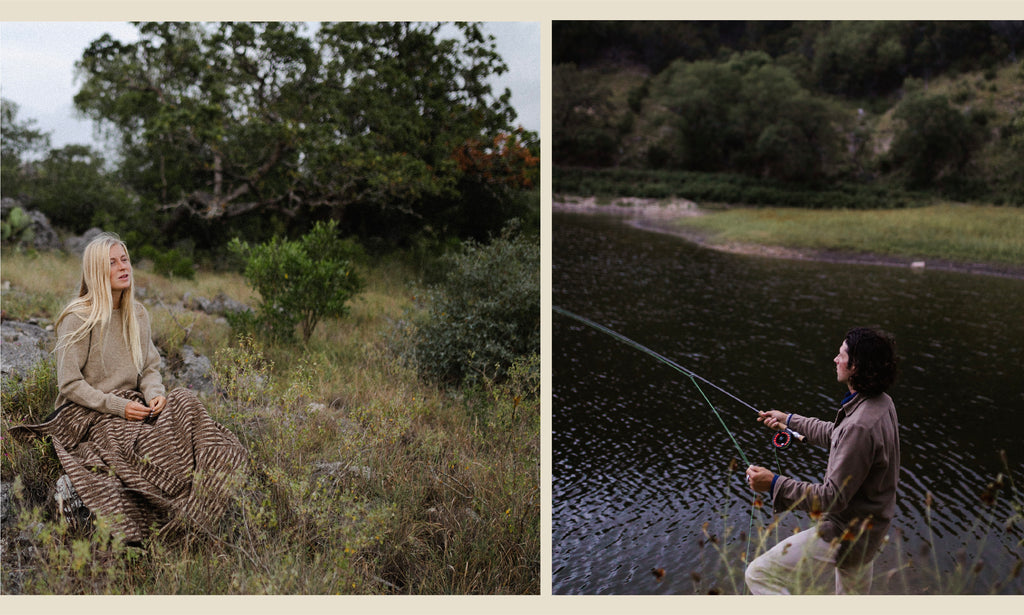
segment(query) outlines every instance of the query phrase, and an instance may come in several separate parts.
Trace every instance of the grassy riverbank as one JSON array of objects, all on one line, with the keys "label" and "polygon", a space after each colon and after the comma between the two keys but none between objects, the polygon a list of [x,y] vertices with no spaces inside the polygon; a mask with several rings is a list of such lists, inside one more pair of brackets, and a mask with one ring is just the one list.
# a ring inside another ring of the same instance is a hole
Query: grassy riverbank
[{"label": "grassy riverbank", "polygon": [[[250,452],[257,471],[222,534],[176,542],[152,541],[141,550],[128,548],[99,527],[90,532],[73,532],[57,520],[50,492],[60,472],[51,447],[13,442],[6,434],[9,426],[46,417],[56,391],[52,363],[43,363],[27,380],[3,387],[3,482],[14,482],[20,516],[5,529],[3,592],[8,593],[224,594],[535,593],[540,591],[539,366],[536,361],[518,366],[507,381],[446,390],[423,382],[402,359],[410,341],[394,326],[414,308],[415,273],[403,263],[379,263],[366,272],[367,286],[346,319],[321,322],[308,344],[270,345],[234,337],[227,323],[214,316],[178,307],[186,291],[211,298],[219,292],[253,305],[253,294],[238,275],[199,271],[194,281],[166,279],[140,267],[135,274],[151,315],[157,344],[172,361],[187,343],[212,359],[214,376],[223,394],[202,396],[212,416],[237,434]],[[8,318],[52,320],[70,296],[79,275],[78,259],[51,254],[29,255],[3,251],[4,309]]]},{"label": "grassy riverbank", "polygon": [[1024,265],[1024,209],[976,205],[959,205],[947,203],[913,208],[877,210],[812,210],[789,208],[716,208],[708,210],[707,215],[676,219],[671,224],[682,231],[698,231],[709,244],[720,245],[732,243],[766,245],[805,250],[866,253],[925,260],[932,258],[968,263],[987,263],[1009,265]]}]

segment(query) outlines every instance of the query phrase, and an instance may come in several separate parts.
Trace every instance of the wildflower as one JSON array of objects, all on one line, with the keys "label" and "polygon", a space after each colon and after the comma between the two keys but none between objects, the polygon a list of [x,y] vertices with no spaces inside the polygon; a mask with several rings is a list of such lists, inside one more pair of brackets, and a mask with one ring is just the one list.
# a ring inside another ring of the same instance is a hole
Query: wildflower
[{"label": "wildflower", "polygon": [[762,498],[759,496],[754,498],[753,503],[752,503],[755,508],[762,508],[764,503],[763,502]]},{"label": "wildflower", "polygon": [[851,542],[856,539],[856,534],[847,528],[843,533],[841,537],[841,541],[846,542]]}]

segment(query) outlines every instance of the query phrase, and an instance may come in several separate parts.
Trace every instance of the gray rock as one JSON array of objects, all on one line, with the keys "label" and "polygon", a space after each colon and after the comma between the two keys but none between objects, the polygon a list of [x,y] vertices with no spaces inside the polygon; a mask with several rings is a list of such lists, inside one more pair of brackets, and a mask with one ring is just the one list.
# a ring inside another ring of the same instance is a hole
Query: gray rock
[{"label": "gray rock", "polygon": [[93,227],[80,236],[67,238],[64,243],[64,248],[66,252],[80,256],[84,253],[84,250],[90,241],[103,232],[101,228]]},{"label": "gray rock", "polygon": [[373,476],[372,470],[367,466],[360,466],[347,464],[343,462],[325,462],[321,461],[314,464],[313,478],[337,480],[349,476],[360,477],[366,480],[371,480]]},{"label": "gray rock", "polygon": [[209,394],[215,393],[216,388],[212,379],[212,365],[210,359],[204,356],[197,354],[191,346],[185,345],[182,349],[182,365],[175,374],[177,381],[182,385],[202,393]]},{"label": "gray rock", "polygon": [[33,324],[14,321],[3,321],[0,325],[0,374],[4,378],[15,376],[24,378],[35,364],[41,361],[49,359],[51,350],[55,343],[55,337],[52,332]]},{"label": "gray rock", "polygon": [[227,296],[223,293],[219,293],[215,298],[211,299],[186,292],[183,298],[183,304],[186,309],[198,311],[213,315],[222,315],[230,312],[251,311],[250,307]]},{"label": "gray rock", "polygon": [[26,212],[33,224],[34,237],[32,241],[33,246],[36,250],[43,251],[50,251],[62,249],[62,243],[57,233],[52,226],[45,214],[36,210],[30,210]]},{"label": "gray rock", "polygon": [[61,240],[49,221],[46,215],[39,211],[29,209],[15,199],[3,197],[0,201],[0,213],[5,219],[11,211],[16,208],[22,209],[31,221],[33,234],[31,242],[32,247],[40,251],[59,250],[62,246]]},{"label": "gray rock", "polygon": [[24,209],[24,206],[17,200],[9,197],[0,198],[0,215],[5,216],[12,210],[15,208],[20,208]]}]

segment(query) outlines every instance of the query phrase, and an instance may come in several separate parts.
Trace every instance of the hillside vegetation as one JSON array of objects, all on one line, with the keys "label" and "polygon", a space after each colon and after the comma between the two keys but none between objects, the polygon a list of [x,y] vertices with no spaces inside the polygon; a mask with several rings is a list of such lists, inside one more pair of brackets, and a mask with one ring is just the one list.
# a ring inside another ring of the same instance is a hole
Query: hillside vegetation
[{"label": "hillside vegetation", "polygon": [[[748,187],[728,197],[732,203],[821,207],[891,207],[926,203],[938,198],[1006,205],[1024,205],[1024,66],[1015,52],[1024,35],[1022,22],[572,22],[554,28],[553,139],[555,193],[572,193],[580,189],[578,175],[604,178],[597,191],[622,196],[675,196],[699,200],[719,200],[713,190],[693,190],[695,182],[676,182],[680,173],[707,175],[701,183]],[[665,177],[661,190],[672,194],[636,194],[636,180],[611,184],[595,169],[616,169]],[[791,194],[832,190],[837,186],[854,197],[822,205]],[[877,192],[896,193],[896,201],[871,197]]]}]

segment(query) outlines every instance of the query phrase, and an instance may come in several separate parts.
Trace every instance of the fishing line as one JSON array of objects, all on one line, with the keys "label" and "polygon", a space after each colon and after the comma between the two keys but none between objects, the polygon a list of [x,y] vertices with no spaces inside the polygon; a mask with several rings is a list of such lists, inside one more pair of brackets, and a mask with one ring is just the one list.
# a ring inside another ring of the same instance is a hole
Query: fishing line
[{"label": "fishing line", "polygon": [[[756,412],[760,415],[761,411],[714,383],[643,345],[609,328],[557,306],[551,306],[554,311],[578,321],[596,330],[603,332],[624,343],[651,356],[681,373],[689,377],[723,427],[739,453],[741,458],[747,466],[751,465],[731,432],[717,410],[698,383],[698,380],[712,387],[736,401]],[[782,431],[778,431],[773,438],[774,448],[786,448],[793,437],[803,442],[804,436],[793,430],[786,428]]]},{"label": "fishing line", "polygon": [[[738,402],[760,414],[758,409],[712,382],[643,345],[602,325],[557,306],[551,306],[554,311],[577,321],[606,334],[634,348],[643,352],[689,377],[724,429],[747,467],[752,466],[714,405],[706,395],[697,380],[699,380],[721,392]],[[793,437],[803,441],[805,437],[795,431],[785,427],[785,431],[778,431],[773,438],[776,465],[781,469],[778,458],[777,449],[787,447]],[[759,500],[759,495],[752,504],[747,534],[747,542],[744,561],[749,560],[750,543],[753,531],[753,519]]]}]

